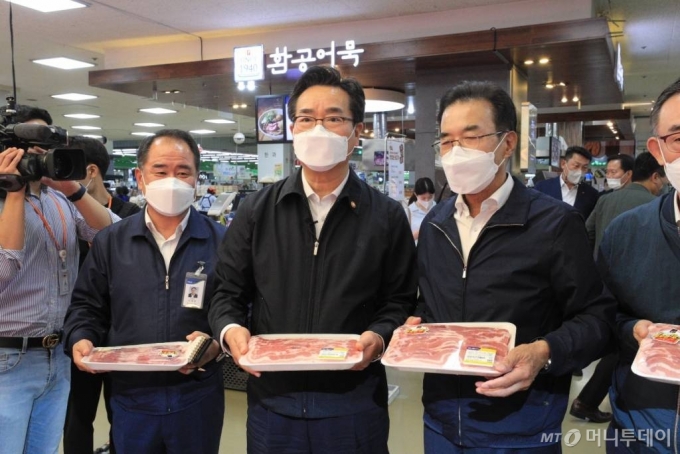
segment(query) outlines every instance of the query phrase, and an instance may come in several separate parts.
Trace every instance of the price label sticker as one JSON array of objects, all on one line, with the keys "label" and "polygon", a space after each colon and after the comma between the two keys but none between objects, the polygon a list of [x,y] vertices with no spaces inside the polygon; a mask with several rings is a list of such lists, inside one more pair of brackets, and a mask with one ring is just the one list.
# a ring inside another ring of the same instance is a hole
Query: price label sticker
[{"label": "price label sticker", "polygon": [[479,347],[471,346],[466,349],[464,357],[462,361],[463,365],[479,366],[492,367],[494,364],[496,353],[496,349],[487,347]]},{"label": "price label sticker", "polygon": [[406,329],[406,334],[409,335],[421,335],[427,333],[430,329],[424,326],[420,325],[418,326],[410,327]]},{"label": "price label sticker", "polygon": [[169,358],[173,358],[177,356],[178,356],[178,354],[176,350],[170,350],[164,349],[166,350],[161,350],[160,354],[162,357]]},{"label": "price label sticker", "polygon": [[676,329],[669,329],[660,332],[654,335],[653,340],[671,344],[677,344],[680,340],[680,332]]},{"label": "price label sticker", "polygon": [[318,358],[324,360],[346,360],[348,353],[348,349],[343,347],[328,347],[326,348],[322,348],[319,354]]}]

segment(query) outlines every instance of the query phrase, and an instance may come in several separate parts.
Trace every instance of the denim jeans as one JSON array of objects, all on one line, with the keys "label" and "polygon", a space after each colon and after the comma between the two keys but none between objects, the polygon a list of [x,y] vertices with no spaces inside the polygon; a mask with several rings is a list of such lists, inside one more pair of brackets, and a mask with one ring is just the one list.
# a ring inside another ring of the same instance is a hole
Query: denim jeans
[{"label": "denim jeans", "polygon": [[70,386],[70,359],[65,355],[62,344],[53,349],[33,348],[22,353],[20,349],[0,348],[0,454],[17,454],[21,453],[40,454],[57,454],[64,424],[67,402]]}]

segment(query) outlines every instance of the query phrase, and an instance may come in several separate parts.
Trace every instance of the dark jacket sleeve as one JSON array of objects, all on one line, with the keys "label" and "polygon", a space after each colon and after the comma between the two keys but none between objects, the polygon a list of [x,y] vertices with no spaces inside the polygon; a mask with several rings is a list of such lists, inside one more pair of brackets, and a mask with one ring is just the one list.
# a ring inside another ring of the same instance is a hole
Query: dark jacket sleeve
[{"label": "dark jacket sleeve", "polygon": [[409,225],[408,219],[403,215],[403,211],[398,204],[390,204],[389,211],[389,247],[385,258],[381,280],[380,300],[378,309],[368,329],[377,333],[382,336],[387,346],[394,330],[405,322],[406,318],[414,313],[416,306],[417,278],[415,245]]},{"label": "dark jacket sleeve", "polygon": [[216,288],[213,294],[209,311],[209,323],[214,334],[217,338],[225,326],[234,323],[245,326],[247,321],[248,305],[254,299],[254,290],[252,258],[251,250],[252,246],[252,199],[245,198],[241,203],[235,217],[226,232],[218,251],[218,260],[215,271],[216,279]]},{"label": "dark jacket sleeve", "polygon": [[64,345],[65,351],[70,357],[74,344],[83,339],[88,339],[96,346],[100,346],[105,342],[110,324],[110,303],[107,271],[109,267],[103,260],[101,235],[97,235],[94,240],[87,256],[79,272],[72,295],[72,299],[65,318],[64,329]]},{"label": "dark jacket sleeve", "polygon": [[584,367],[592,361],[602,356],[612,349],[615,309],[615,302],[604,285],[596,269],[582,219],[577,212],[571,211],[566,213],[556,230],[552,249],[554,253],[554,265],[551,271],[557,302],[562,305],[563,323],[559,328],[547,334],[545,338],[549,343],[552,363],[551,372],[555,375],[565,374],[575,369]]}]

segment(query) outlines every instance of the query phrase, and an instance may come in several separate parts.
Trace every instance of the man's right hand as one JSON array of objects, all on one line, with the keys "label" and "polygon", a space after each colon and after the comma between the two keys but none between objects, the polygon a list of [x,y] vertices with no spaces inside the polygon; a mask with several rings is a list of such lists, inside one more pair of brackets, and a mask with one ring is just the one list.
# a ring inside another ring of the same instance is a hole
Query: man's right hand
[{"label": "man's right hand", "polygon": [[72,354],[73,360],[78,369],[84,372],[90,373],[94,374],[98,372],[86,366],[82,361],[85,356],[89,355],[94,347],[91,341],[86,339],[82,339],[73,345]]},{"label": "man's right hand", "polygon": [[642,342],[648,335],[649,330],[649,326],[653,324],[653,322],[646,320],[640,320],[634,325],[633,332],[634,337],[638,342],[638,344]]},{"label": "man's right hand", "polygon": [[246,372],[257,377],[260,377],[261,373],[247,368],[240,365],[240,358],[248,352],[248,345],[251,335],[248,329],[239,326],[228,329],[224,336],[224,341],[227,345],[229,347],[230,353],[236,363]]}]

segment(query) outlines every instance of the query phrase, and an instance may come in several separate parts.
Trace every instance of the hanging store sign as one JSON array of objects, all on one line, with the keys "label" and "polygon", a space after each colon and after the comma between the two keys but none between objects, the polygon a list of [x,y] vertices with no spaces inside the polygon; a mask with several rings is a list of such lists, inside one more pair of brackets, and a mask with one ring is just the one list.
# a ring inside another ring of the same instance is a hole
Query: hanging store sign
[{"label": "hanging store sign", "polygon": [[342,60],[350,60],[355,68],[359,63],[359,57],[365,50],[356,47],[354,40],[346,40],[344,49],[337,50],[335,42],[331,41],[330,49],[319,49],[315,51],[310,48],[299,49],[289,52],[287,46],[280,47],[276,47],[274,53],[267,57],[273,62],[266,65],[266,67],[273,75],[284,74],[288,71],[290,65],[298,65],[297,68],[302,72],[306,71],[309,63],[316,64],[327,62],[332,66],[335,66],[336,54]]},{"label": "hanging store sign", "polygon": [[264,49],[263,45],[250,46],[234,48],[234,78],[235,82],[243,82],[264,80]]}]

